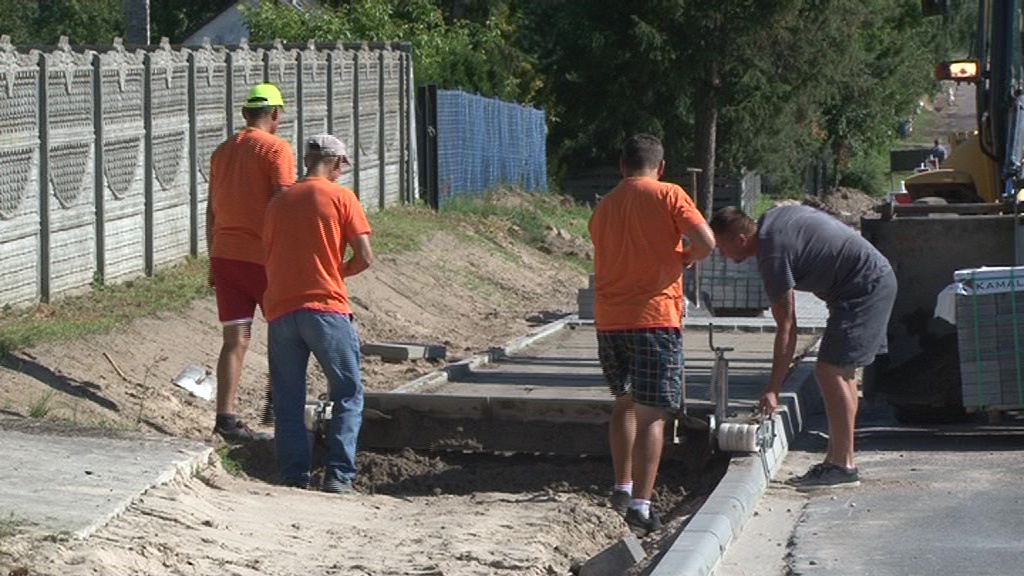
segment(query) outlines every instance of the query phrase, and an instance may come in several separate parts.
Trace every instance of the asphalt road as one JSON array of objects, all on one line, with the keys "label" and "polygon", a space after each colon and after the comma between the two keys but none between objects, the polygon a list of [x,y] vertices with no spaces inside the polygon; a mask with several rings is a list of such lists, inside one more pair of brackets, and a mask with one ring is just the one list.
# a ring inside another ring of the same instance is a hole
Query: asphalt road
[{"label": "asphalt road", "polygon": [[[858,423],[858,462],[864,481],[859,488],[807,496],[775,481],[716,572],[717,576],[784,575],[874,576],[945,575],[974,576],[1024,574],[1024,423],[1015,420],[1002,425],[972,424],[922,428],[895,425],[884,409],[864,410]],[[807,435],[796,443],[778,479],[803,472],[807,466],[821,459],[826,439],[821,432]],[[813,428],[824,430],[824,418],[818,418]]]}]

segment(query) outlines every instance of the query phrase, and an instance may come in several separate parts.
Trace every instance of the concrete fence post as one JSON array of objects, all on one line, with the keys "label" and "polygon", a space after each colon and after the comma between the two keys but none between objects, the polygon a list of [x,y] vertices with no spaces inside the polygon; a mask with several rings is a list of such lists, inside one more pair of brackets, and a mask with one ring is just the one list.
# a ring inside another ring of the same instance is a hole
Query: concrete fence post
[{"label": "concrete fence post", "polygon": [[39,133],[40,137],[39,152],[39,168],[38,181],[39,185],[38,204],[40,232],[39,239],[39,292],[40,300],[45,303],[50,302],[50,290],[51,286],[50,269],[50,205],[49,197],[50,193],[49,176],[49,117],[48,98],[49,94],[48,81],[49,64],[45,53],[39,53]]},{"label": "concrete fence post", "polygon": [[101,55],[98,53],[93,55],[93,126],[95,141],[94,166],[94,180],[96,227],[96,273],[99,280],[106,284],[107,271],[106,266],[106,221],[104,176],[103,172],[104,152],[104,133],[103,100]]},{"label": "concrete fence post", "polygon": [[389,59],[390,45],[384,50],[379,51],[377,56],[378,62],[378,102],[377,106],[378,132],[377,138],[378,148],[378,209],[383,211],[386,207],[386,148],[385,129],[386,107],[385,76],[390,70]]},{"label": "concrete fence post", "polygon": [[196,55],[194,51],[189,51],[187,58],[188,67],[187,86],[187,112],[189,120],[188,146],[189,156],[188,168],[189,176],[189,255],[194,258],[199,256],[199,243],[200,225],[198,185],[198,126],[196,74]]},{"label": "concrete fence post", "polygon": [[352,113],[352,142],[354,166],[353,177],[353,188],[357,196],[362,202],[363,196],[363,192],[361,188],[361,168],[362,156],[360,144],[361,129],[360,114],[360,97],[361,93],[360,84],[360,76],[361,55],[364,51],[355,51],[353,55],[353,72],[351,80],[353,84]]},{"label": "concrete fence post", "polygon": [[146,276],[152,276],[155,272],[154,249],[154,185],[152,176],[153,170],[153,121],[152,52],[146,52],[144,63],[143,107],[144,129],[144,159],[143,163],[144,183],[144,268]]}]

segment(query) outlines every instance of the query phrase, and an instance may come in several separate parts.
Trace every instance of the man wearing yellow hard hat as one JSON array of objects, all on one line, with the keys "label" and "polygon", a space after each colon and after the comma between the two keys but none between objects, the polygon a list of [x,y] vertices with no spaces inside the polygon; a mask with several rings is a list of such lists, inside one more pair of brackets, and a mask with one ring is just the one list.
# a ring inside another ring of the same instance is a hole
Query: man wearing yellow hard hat
[{"label": "man wearing yellow hard hat", "polygon": [[285,104],[279,88],[271,83],[259,83],[251,88],[241,110],[247,126],[221,144],[211,157],[207,214],[207,237],[210,260],[210,283],[215,289],[219,319],[223,328],[223,343],[217,366],[217,411],[214,432],[229,442],[240,442],[269,439],[271,435],[254,431],[238,418],[235,406],[242,365],[250,341],[251,326],[257,305],[262,306],[266,282],[262,236],[266,207],[273,196],[294,183],[296,175],[295,157],[291,143],[277,135]]}]

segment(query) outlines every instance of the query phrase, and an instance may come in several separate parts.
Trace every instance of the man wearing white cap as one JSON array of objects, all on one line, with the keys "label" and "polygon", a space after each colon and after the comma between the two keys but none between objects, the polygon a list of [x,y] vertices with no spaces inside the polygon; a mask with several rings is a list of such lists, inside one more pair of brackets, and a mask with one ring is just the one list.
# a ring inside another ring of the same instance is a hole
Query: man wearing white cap
[{"label": "man wearing white cap", "polygon": [[[332,135],[322,134],[306,139],[304,151],[305,177],[269,202],[262,238],[266,252],[267,287],[264,298],[264,314],[269,323],[269,362],[273,388],[277,469],[282,484],[304,488],[310,485],[310,450],[304,422],[307,364],[311,351],[327,377],[333,412],[330,428],[328,460],[322,490],[335,493],[350,493],[355,475],[355,451],[362,418],[363,394],[359,364],[359,338],[353,323],[345,279],[366,270],[374,260],[369,237],[371,229],[359,200],[351,190],[335,183],[349,163],[346,145]],[[347,246],[352,248],[352,257],[344,261]]]}]

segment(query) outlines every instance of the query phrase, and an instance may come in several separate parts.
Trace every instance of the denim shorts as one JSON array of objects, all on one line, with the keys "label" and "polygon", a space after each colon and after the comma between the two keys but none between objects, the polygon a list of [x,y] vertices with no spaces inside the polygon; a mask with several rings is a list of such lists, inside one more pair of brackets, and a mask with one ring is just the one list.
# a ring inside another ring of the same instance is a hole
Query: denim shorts
[{"label": "denim shorts", "polygon": [[680,328],[642,328],[629,330],[597,331],[599,361],[611,393],[616,397],[631,393],[636,403],[669,410],[679,410],[682,394],[683,366],[682,334]]},{"label": "denim shorts", "polygon": [[856,368],[870,365],[877,355],[887,352],[887,330],[897,291],[897,282],[894,274],[890,271],[866,284],[862,293],[829,305],[829,316],[819,349],[818,360],[841,368]]}]

